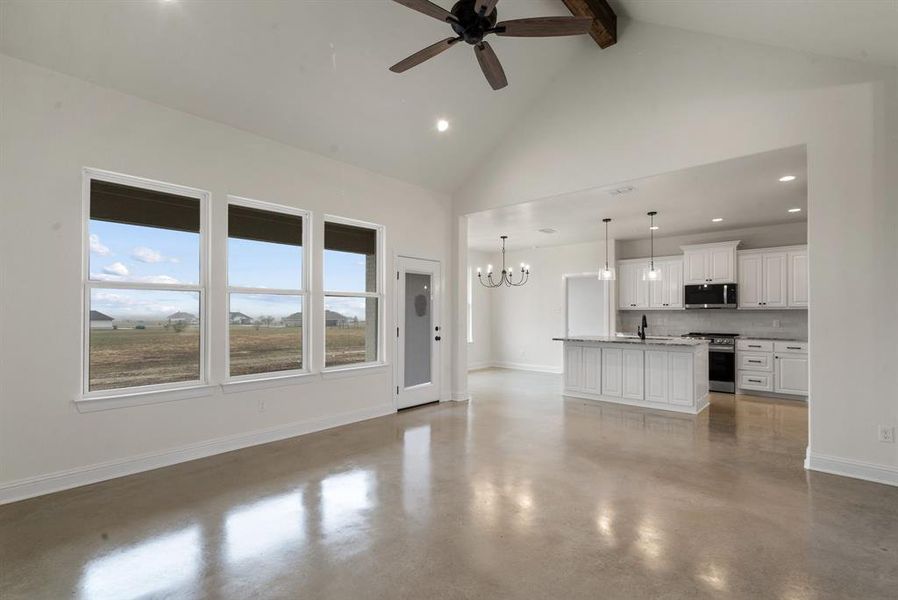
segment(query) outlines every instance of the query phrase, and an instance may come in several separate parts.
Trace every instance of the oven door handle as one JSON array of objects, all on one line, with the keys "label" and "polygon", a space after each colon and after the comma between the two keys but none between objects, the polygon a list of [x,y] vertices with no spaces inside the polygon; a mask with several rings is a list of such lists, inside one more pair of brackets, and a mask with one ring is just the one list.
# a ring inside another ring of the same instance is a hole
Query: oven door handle
[{"label": "oven door handle", "polygon": [[734,353],[734,349],[729,347],[720,347],[710,346],[709,349],[710,352],[714,352],[732,354]]}]

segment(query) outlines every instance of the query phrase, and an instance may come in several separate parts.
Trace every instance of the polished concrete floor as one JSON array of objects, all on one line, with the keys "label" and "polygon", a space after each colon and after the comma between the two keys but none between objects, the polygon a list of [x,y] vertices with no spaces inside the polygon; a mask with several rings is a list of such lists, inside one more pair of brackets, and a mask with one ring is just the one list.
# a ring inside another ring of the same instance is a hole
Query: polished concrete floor
[{"label": "polished concrete floor", "polygon": [[716,394],[708,411],[693,417],[562,398],[559,376],[494,370],[471,374],[472,402],[429,406],[362,423],[0,507],[0,599],[247,598],[466,598],[615,599],[660,598],[895,599],[898,595],[898,488],[803,471],[807,413],[803,404]]}]

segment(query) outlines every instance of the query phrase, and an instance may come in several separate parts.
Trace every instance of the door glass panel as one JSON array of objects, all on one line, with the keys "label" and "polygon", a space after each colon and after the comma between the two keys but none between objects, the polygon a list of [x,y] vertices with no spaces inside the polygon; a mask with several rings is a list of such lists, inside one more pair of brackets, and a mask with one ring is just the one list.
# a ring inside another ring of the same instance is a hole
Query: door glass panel
[{"label": "door glass panel", "polygon": [[404,384],[406,388],[431,382],[432,330],[432,295],[431,274],[405,273],[405,366]]}]

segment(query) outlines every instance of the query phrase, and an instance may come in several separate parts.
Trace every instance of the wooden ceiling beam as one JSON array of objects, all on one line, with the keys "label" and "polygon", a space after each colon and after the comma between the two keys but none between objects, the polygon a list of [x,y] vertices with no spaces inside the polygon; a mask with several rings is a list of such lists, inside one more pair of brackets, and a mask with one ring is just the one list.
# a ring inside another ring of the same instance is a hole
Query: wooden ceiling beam
[{"label": "wooden ceiling beam", "polygon": [[562,0],[573,15],[578,16],[589,16],[594,18],[590,32],[592,37],[601,48],[606,48],[617,43],[617,16],[606,0]]}]

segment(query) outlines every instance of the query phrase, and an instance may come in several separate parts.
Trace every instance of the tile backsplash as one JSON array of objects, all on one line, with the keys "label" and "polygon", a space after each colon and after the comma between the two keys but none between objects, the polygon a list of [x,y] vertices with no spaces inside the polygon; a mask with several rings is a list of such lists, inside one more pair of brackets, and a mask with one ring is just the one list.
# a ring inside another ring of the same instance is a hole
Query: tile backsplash
[{"label": "tile backsplash", "polygon": [[648,335],[664,335],[677,336],[691,332],[737,333],[743,336],[799,339],[807,341],[807,310],[764,311],[715,309],[700,310],[661,311],[618,311],[617,328],[619,332],[635,332],[644,313],[648,319]]}]

